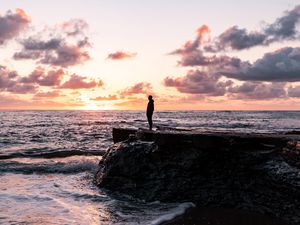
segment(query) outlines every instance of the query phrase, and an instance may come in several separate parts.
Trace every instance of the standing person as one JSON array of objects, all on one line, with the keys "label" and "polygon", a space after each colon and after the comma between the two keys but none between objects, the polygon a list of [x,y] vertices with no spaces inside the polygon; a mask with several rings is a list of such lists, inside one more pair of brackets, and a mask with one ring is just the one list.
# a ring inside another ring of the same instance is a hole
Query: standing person
[{"label": "standing person", "polygon": [[152,131],[152,126],[153,122],[152,121],[152,117],[154,109],[154,101],[152,96],[150,95],[149,94],[148,99],[149,101],[147,107],[147,111],[146,113],[148,121],[150,131],[151,129]]}]

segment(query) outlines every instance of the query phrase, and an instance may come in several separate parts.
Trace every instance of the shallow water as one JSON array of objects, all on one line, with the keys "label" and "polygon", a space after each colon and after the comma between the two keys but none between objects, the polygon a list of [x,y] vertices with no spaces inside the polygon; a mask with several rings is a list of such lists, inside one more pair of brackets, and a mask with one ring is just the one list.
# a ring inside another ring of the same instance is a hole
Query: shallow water
[{"label": "shallow water", "polygon": [[[146,128],[145,113],[140,111],[0,111],[0,224],[150,224],[154,224],[179,212],[191,205],[175,203],[169,204],[157,202],[148,203],[119,194],[100,189],[93,184],[93,176],[101,156],[112,143],[111,131],[113,127],[123,127]],[[201,111],[164,111],[154,113],[154,126],[166,128],[185,128],[201,130],[229,130],[245,132],[282,132],[300,129],[300,111],[294,111]]]}]

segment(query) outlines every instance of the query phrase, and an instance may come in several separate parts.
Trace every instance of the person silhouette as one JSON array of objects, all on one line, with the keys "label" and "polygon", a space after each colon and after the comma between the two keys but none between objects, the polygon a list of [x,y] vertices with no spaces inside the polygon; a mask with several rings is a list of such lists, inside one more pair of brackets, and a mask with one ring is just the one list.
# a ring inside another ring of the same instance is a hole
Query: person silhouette
[{"label": "person silhouette", "polygon": [[150,95],[149,94],[148,99],[149,101],[147,107],[147,111],[146,113],[149,126],[149,129],[152,130],[152,124],[153,126],[152,117],[154,109],[154,101],[152,96]]}]

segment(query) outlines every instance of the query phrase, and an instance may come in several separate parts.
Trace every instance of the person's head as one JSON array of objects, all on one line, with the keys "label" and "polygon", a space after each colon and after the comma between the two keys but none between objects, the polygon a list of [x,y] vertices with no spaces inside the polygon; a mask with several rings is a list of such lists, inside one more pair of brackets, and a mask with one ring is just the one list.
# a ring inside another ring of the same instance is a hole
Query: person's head
[{"label": "person's head", "polygon": [[153,99],[152,95],[149,95],[148,98],[149,102],[150,101]]}]

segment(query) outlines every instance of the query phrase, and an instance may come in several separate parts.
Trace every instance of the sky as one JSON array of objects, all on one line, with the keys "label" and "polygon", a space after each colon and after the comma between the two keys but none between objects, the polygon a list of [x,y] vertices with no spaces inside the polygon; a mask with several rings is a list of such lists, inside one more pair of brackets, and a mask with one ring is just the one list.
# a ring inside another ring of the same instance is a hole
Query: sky
[{"label": "sky", "polygon": [[156,110],[300,110],[300,3],[295,0],[266,0],[262,1],[214,0],[207,1],[197,0],[167,0],[163,1],[121,0],[71,0],[49,1],[27,0],[0,1],[0,109],[33,109],[50,110],[54,109],[87,110],[142,110],[146,108],[148,94],[153,96]]}]

